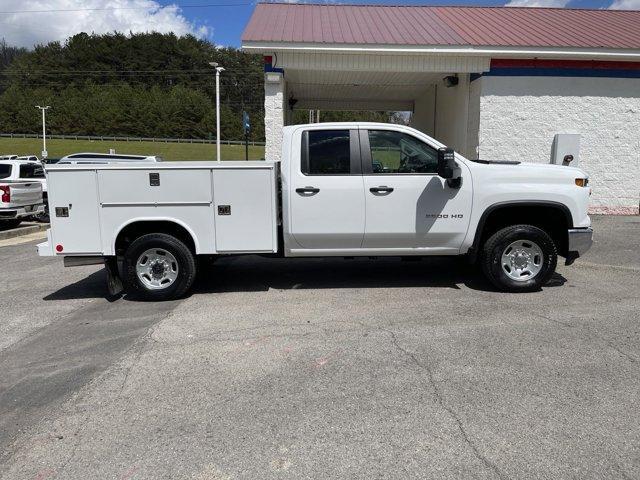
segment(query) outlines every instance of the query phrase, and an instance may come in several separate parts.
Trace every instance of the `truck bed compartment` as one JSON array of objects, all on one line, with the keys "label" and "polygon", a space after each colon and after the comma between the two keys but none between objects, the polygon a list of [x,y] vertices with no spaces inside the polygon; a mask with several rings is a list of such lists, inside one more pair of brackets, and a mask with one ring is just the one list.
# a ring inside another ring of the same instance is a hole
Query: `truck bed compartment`
[{"label": "truck bed compartment", "polygon": [[62,244],[60,255],[115,255],[115,241],[122,229],[134,222],[173,222],[192,236],[197,254],[238,253],[261,253],[277,251],[276,164],[262,161],[249,162],[169,162],[146,164],[54,165],[47,167],[53,236],[51,249]]}]

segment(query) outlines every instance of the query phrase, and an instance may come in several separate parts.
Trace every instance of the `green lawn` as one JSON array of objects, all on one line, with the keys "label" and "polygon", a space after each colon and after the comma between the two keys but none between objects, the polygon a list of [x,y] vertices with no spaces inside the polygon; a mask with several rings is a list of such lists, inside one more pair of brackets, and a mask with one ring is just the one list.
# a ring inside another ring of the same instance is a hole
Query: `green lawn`
[{"label": "green lawn", "polygon": [[[58,158],[73,153],[87,152],[108,153],[111,148],[115,149],[116,153],[123,154],[135,154],[158,155],[167,161],[194,160],[216,160],[216,144],[197,144],[153,142],[130,142],[106,140],[102,141],[74,140],[64,140],[52,139],[47,141],[47,147],[49,158]],[[34,154],[40,156],[42,145],[42,139],[32,139],[0,138],[0,155],[15,154],[21,155]],[[223,160],[245,160],[245,147],[240,145],[221,145],[221,156]],[[264,146],[249,146],[249,160],[259,160],[264,158]]]}]

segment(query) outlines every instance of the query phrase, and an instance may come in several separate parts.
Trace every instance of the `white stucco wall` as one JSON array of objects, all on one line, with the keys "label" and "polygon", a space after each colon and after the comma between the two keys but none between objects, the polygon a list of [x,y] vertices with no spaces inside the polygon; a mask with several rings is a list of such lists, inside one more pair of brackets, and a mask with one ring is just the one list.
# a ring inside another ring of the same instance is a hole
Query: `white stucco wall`
[{"label": "white stucco wall", "polygon": [[282,129],[285,123],[285,117],[286,113],[284,108],[285,92],[285,82],[282,74],[269,73],[269,78],[279,77],[279,82],[274,82],[265,80],[265,148],[265,160],[270,161],[278,161],[281,159],[282,137]]},{"label": "white stucco wall", "polygon": [[480,92],[480,107],[478,141],[480,159],[517,159],[530,162],[548,163],[554,133],[581,133],[580,165],[590,176],[593,193],[591,200],[591,213],[637,214],[640,197],[640,79],[551,77],[512,77],[486,76],[472,82]]}]

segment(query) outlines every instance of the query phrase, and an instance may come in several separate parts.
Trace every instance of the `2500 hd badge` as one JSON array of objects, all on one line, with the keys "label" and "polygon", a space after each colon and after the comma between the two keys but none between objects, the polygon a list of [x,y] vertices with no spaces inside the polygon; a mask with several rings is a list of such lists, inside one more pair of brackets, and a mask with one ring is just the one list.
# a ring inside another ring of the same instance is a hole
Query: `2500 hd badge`
[{"label": "2500 hd badge", "polygon": [[461,219],[463,218],[463,214],[450,214],[452,215],[446,214],[426,214],[426,218],[449,219],[447,218],[456,219]]}]

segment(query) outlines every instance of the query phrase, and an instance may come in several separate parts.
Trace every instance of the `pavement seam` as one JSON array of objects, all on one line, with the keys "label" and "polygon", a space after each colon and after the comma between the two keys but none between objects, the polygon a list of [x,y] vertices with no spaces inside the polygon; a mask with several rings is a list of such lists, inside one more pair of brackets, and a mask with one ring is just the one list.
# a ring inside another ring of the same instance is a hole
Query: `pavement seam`
[{"label": "pavement seam", "polygon": [[391,338],[392,344],[416,366],[420,369],[426,372],[429,385],[433,391],[437,402],[450,416],[454,420],[461,435],[464,441],[471,449],[475,457],[483,463],[485,467],[495,473],[499,479],[506,478],[495,464],[488,459],[479,449],[475,443],[469,436],[460,417],[454,409],[446,403],[444,397],[437,384],[434,378],[433,372],[430,366],[419,361],[415,354],[409,351],[400,345],[396,334],[392,330],[382,327],[378,329],[389,334]]}]

